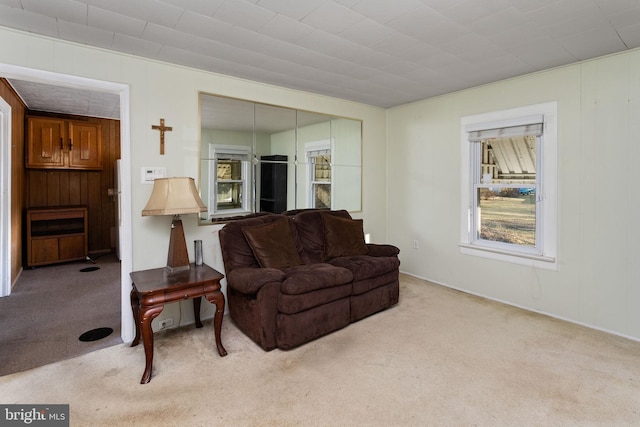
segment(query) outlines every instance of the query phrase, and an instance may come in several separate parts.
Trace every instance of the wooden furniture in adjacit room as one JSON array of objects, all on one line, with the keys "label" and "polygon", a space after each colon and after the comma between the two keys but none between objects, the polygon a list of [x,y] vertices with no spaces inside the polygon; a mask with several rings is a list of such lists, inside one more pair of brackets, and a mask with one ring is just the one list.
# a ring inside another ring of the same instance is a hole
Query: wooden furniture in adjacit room
[{"label": "wooden furniture in adjacit room", "polygon": [[69,206],[54,208],[38,208],[28,209],[26,214],[27,240],[27,266],[31,267],[62,262],[86,259],[88,255],[87,208],[83,206]]},{"label": "wooden furniture in adjacit room", "polygon": [[[25,209],[49,207],[78,206],[86,206],[88,214],[88,248],[89,256],[98,256],[109,253],[117,252],[117,186],[116,161],[121,158],[120,147],[120,120],[84,116],[30,111],[24,115],[20,154],[22,175],[20,180],[24,197],[21,206]],[[21,266],[27,267],[26,252],[27,243],[25,239],[20,250],[24,255],[20,261]],[[26,224],[23,217],[19,234],[26,236]],[[71,154],[69,150],[69,135],[73,136]],[[59,144],[62,137],[62,152]]]},{"label": "wooden furniture in adjacit room", "polygon": [[27,116],[26,168],[68,169],[97,170],[102,170],[102,132],[100,123],[91,121],[76,121],[49,117]]},{"label": "wooden furniture in adjacit room", "polygon": [[260,175],[260,212],[283,213],[287,208],[287,163],[288,156],[284,155],[267,155],[261,156]]},{"label": "wooden furniture in adjacit room", "polygon": [[227,352],[221,342],[221,329],[223,318],[225,302],[224,296],[221,291],[220,281],[224,276],[214,269],[204,264],[198,266],[192,263],[189,269],[170,272],[165,268],[161,268],[132,272],[130,276],[132,280],[131,303],[136,330],[136,334],[131,346],[137,346],[142,338],[145,354],[145,368],[141,380],[141,385],[150,382],[152,372],[153,352],[153,331],[151,325],[152,320],[160,314],[165,304],[193,298],[195,321],[196,327],[202,327],[200,316],[201,297],[203,296],[217,307],[214,319],[214,327],[215,339],[218,352],[221,357],[226,356]]}]

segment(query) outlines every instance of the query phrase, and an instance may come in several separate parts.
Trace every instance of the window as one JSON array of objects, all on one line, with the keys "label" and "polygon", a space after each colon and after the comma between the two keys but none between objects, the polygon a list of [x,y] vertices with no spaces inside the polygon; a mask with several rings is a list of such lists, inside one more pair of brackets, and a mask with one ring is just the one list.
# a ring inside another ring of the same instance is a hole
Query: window
[{"label": "window", "polygon": [[551,268],[549,264],[555,265],[556,219],[556,136],[555,132],[556,110],[555,102],[463,118],[462,122],[463,182],[463,207],[461,238],[463,252],[521,263],[545,263],[544,267]]},{"label": "window", "polygon": [[309,206],[313,208],[331,208],[332,204],[331,192],[332,178],[331,159],[330,140],[318,141],[305,144],[306,155],[309,166],[309,196],[310,194]]},{"label": "window", "polygon": [[249,204],[250,195],[248,194],[250,169],[250,147],[210,144],[210,156],[214,160],[211,166],[210,174],[213,178],[214,185],[210,188],[209,201],[209,217],[242,213],[249,211]]}]

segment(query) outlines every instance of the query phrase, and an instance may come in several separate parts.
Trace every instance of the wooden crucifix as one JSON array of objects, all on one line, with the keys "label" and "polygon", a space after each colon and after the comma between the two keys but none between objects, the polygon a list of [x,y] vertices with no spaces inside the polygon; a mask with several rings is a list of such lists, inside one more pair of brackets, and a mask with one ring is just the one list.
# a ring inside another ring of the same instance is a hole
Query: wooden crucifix
[{"label": "wooden crucifix", "polygon": [[165,132],[172,131],[172,127],[165,126],[164,124],[164,120],[162,117],[160,120],[160,125],[152,125],[152,129],[155,130],[159,130],[160,132],[160,154],[164,156],[164,140]]}]

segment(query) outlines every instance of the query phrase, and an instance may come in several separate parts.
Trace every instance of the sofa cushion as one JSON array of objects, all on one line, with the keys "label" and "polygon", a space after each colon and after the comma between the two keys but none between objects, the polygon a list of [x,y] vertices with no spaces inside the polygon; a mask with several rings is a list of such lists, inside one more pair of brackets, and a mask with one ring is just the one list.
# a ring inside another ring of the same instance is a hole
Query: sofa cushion
[{"label": "sofa cushion", "polygon": [[322,214],[324,228],[325,246],[325,255],[327,259],[331,259],[339,257],[348,256],[367,255],[368,249],[364,239],[363,222],[364,221],[337,217],[332,215]]},{"label": "sofa cushion", "polygon": [[246,226],[242,227],[242,231],[257,260],[261,267],[281,269],[302,264],[302,262],[296,248],[288,218],[284,217],[271,223],[255,226]]},{"label": "sofa cushion", "polygon": [[353,275],[354,282],[379,276],[395,271],[399,268],[400,262],[397,257],[381,257],[359,256],[351,256],[347,257],[341,257],[330,260],[329,264],[345,268],[351,271]]},{"label": "sofa cushion", "polygon": [[399,270],[394,270],[394,271],[378,276],[366,279],[355,281],[352,286],[352,296],[364,294],[369,292],[379,287],[387,286],[390,283],[397,282],[399,277]]},{"label": "sofa cushion", "polygon": [[237,268],[247,267],[254,268],[260,267],[250,246],[242,231],[242,227],[249,226],[257,226],[271,223],[286,217],[282,215],[272,214],[265,214],[267,215],[250,216],[246,219],[228,222],[221,230],[213,233],[218,233],[224,264],[224,268],[227,273]]},{"label": "sofa cushion", "polygon": [[280,289],[284,294],[297,295],[344,284],[351,283],[353,279],[353,275],[348,269],[324,263],[318,263],[314,264],[308,264],[291,267],[285,270],[285,278]]},{"label": "sofa cushion", "polygon": [[352,293],[352,285],[349,283],[344,285],[334,286],[302,294],[292,295],[281,293],[277,301],[278,313],[291,314],[298,313],[345,298],[349,298]]},{"label": "sofa cushion", "polygon": [[330,215],[342,218],[351,219],[349,213],[345,210],[340,210],[334,211],[326,209],[302,209],[304,210],[289,211],[284,214],[288,215],[292,215],[293,221],[295,225],[298,242],[298,250],[304,263],[309,264],[321,262],[325,262],[325,244],[324,229],[322,215]]}]

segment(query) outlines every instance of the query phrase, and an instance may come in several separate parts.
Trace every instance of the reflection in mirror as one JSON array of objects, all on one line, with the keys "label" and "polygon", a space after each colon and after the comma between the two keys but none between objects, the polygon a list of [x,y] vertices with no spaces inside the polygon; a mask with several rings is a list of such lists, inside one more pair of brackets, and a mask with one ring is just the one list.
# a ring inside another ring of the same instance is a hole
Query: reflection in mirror
[{"label": "reflection in mirror", "polygon": [[201,219],[208,220],[215,217],[239,215],[253,212],[252,193],[253,169],[251,164],[254,140],[253,130],[254,124],[254,103],[219,97],[210,97],[205,103],[201,97],[201,139],[200,156],[201,160],[200,177],[200,187],[201,197],[207,206],[207,211],[201,214]]},{"label": "reflection in mirror", "polygon": [[[265,212],[280,213],[287,210],[289,206],[295,206],[295,200],[293,196],[295,187],[295,176],[288,176],[295,168],[295,145],[296,111],[291,109],[263,104],[255,104],[255,124],[256,146],[256,186],[257,207],[256,211]],[[293,195],[290,201],[288,195]]]},{"label": "reflection in mirror", "polygon": [[332,203],[332,160],[331,117],[322,114],[300,111],[298,115],[297,150],[299,163],[297,180],[298,184],[296,198],[307,208],[329,208],[336,205]]},{"label": "reflection in mirror", "polygon": [[346,209],[350,211],[361,211],[361,157],[362,121],[205,94],[200,94],[201,128],[200,194],[209,208],[200,218],[203,224],[259,212],[281,212],[292,209],[319,208]]}]

